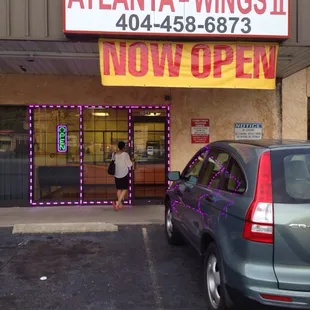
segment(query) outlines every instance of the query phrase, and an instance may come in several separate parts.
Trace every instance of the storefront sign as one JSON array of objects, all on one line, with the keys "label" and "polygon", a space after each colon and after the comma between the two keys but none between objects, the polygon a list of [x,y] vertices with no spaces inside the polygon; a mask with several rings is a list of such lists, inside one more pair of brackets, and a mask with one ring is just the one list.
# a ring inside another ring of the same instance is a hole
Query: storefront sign
[{"label": "storefront sign", "polygon": [[275,89],[276,68],[278,49],[278,43],[238,43],[184,42],[180,43],[176,42],[134,41],[100,39],[99,43],[102,84],[106,86],[142,86],[175,87],[214,88]]},{"label": "storefront sign", "polygon": [[290,0],[63,0],[64,9],[65,33],[89,33],[108,34],[153,35],[199,37],[231,37],[235,38],[248,37],[275,38],[288,38],[290,26]]},{"label": "storefront sign", "polygon": [[191,142],[197,144],[197,143],[201,144],[205,144],[209,143],[209,123],[210,125],[209,119],[192,119],[191,122]]},{"label": "storefront sign", "polygon": [[62,124],[57,126],[57,152],[60,153],[65,153],[67,152],[68,144],[68,133],[67,126]]},{"label": "storefront sign", "polygon": [[235,140],[259,140],[263,138],[263,128],[262,123],[235,123]]}]

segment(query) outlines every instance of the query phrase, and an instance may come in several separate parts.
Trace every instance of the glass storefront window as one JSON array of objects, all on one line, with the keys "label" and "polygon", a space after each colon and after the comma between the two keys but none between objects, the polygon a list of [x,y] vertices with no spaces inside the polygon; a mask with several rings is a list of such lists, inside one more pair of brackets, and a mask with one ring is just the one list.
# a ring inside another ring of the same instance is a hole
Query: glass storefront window
[{"label": "glass storefront window", "polygon": [[[168,123],[168,109],[162,108],[152,108],[142,109],[135,107],[112,108],[71,106],[67,107],[56,106],[35,106],[31,108],[32,128],[32,155],[33,159],[31,167],[32,183],[31,200],[34,205],[57,204],[97,204],[106,203],[116,199],[115,181],[113,176],[108,175],[107,171],[112,155],[117,149],[118,141],[124,141],[127,146],[126,150],[136,161],[135,170],[130,172],[130,190],[124,202],[134,202],[138,199],[159,200],[163,199],[167,185],[167,176],[169,155],[168,150]],[[0,148],[5,148],[7,142],[3,139],[0,143]]]},{"label": "glass storefront window", "polygon": [[25,205],[29,203],[29,145],[28,118],[27,107],[22,106],[1,106],[0,109],[0,188],[0,206]]},{"label": "glass storefront window", "polygon": [[[33,152],[34,156],[33,160],[34,166],[33,172],[34,176],[34,201],[58,201],[63,202],[68,201],[79,202],[80,167],[79,162],[79,108],[35,108],[33,116],[33,126],[34,130],[33,143]],[[65,125],[67,129],[67,151],[63,153],[57,152],[57,126]]]}]

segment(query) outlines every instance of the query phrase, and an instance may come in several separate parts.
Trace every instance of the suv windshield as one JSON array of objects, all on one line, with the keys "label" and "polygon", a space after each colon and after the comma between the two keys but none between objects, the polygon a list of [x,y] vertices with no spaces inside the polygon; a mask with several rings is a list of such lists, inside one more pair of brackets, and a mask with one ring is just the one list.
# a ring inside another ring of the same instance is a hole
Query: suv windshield
[{"label": "suv windshield", "polygon": [[303,149],[281,150],[272,150],[271,155],[273,187],[273,198],[275,203],[290,203],[294,204],[299,203],[310,203],[310,148]]}]

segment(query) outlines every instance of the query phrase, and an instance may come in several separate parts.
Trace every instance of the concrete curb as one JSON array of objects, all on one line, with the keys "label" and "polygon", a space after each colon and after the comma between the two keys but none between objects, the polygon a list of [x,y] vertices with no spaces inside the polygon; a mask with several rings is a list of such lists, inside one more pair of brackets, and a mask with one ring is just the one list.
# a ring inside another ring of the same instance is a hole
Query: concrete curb
[{"label": "concrete curb", "polygon": [[100,223],[53,223],[31,224],[17,224],[13,226],[12,234],[34,234],[55,233],[76,233],[99,232],[118,232],[118,226],[110,223],[104,223],[98,222]]}]

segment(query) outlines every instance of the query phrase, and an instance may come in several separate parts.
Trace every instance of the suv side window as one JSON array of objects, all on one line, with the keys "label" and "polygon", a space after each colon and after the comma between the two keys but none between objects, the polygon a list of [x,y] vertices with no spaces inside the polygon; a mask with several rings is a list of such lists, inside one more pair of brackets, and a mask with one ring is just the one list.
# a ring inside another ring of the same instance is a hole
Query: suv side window
[{"label": "suv side window", "polygon": [[225,172],[224,190],[229,192],[242,194],[245,192],[246,188],[246,182],[244,174],[241,168],[237,162],[234,158],[231,158],[226,173]]},{"label": "suv side window", "polygon": [[182,177],[186,179],[187,179],[191,176],[199,177],[199,174],[202,166],[208,153],[208,150],[200,150],[192,159],[188,164],[184,171],[183,170]]},{"label": "suv side window", "polygon": [[217,150],[213,150],[215,151],[211,151],[206,163],[206,164],[203,169],[199,183],[203,185],[205,185],[210,188],[216,189],[220,188],[221,178],[221,172],[226,165],[227,162],[229,158],[229,154],[223,151]]}]

